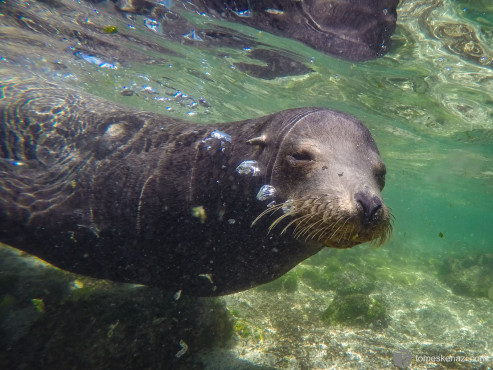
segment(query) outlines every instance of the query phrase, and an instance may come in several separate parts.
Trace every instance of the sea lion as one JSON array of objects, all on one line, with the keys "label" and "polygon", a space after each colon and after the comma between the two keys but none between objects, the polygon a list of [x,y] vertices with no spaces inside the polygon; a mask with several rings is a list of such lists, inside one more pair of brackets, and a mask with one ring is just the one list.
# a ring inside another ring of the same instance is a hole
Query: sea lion
[{"label": "sea lion", "polygon": [[194,0],[192,2],[208,13],[217,14],[224,18],[245,24],[280,36],[287,37],[300,41],[318,50],[342,59],[354,61],[363,61],[376,58],[385,54],[389,50],[392,35],[396,26],[397,14],[396,10],[399,0],[271,0]]},{"label": "sea lion", "polygon": [[324,247],[347,248],[368,241],[383,242],[391,232],[390,214],[381,197],[386,170],[370,132],[359,120],[345,113],[319,108],[298,108],[244,121],[206,126],[117,105],[75,90],[46,82],[1,78],[0,95],[0,241],[33,254],[61,268],[81,274],[118,281],[154,285],[192,295],[208,296],[232,293],[273,280]]},{"label": "sea lion", "polygon": [[[280,36],[298,40],[318,50],[342,59],[354,61],[364,61],[382,56],[389,50],[392,35],[396,26],[398,0],[255,0],[193,0],[168,2],[168,10],[161,2],[159,6],[148,0],[117,0],[115,5],[119,11],[149,14],[159,18],[164,14],[174,13],[177,9],[184,8],[205,15],[245,24],[251,27]],[[176,13],[168,22],[164,16],[164,21],[171,24],[176,22]]]}]

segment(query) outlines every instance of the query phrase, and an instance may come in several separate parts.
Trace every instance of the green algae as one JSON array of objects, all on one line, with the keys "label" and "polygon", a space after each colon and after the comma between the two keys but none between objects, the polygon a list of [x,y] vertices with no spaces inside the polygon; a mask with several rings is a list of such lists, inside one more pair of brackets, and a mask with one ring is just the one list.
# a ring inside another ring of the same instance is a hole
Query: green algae
[{"label": "green algae", "polygon": [[438,266],[437,275],[440,280],[449,286],[455,294],[470,297],[481,297],[490,298],[490,291],[493,286],[493,254],[468,254],[470,255],[449,256]]},{"label": "green algae", "polygon": [[384,328],[388,326],[389,322],[386,306],[380,299],[359,293],[344,295],[337,295],[329,306],[322,315],[322,320],[330,326],[342,325],[369,328]]},{"label": "green algae", "polygon": [[263,329],[241,316],[239,312],[229,308],[229,312],[234,321],[233,332],[239,337],[243,339],[252,340],[258,342],[262,342],[264,338],[263,337]]},{"label": "green algae", "polygon": [[369,273],[365,273],[361,271],[355,266],[348,266],[348,270],[339,272],[334,275],[331,281],[331,288],[341,295],[360,294],[368,294],[372,292],[375,288],[375,279],[373,275]]}]

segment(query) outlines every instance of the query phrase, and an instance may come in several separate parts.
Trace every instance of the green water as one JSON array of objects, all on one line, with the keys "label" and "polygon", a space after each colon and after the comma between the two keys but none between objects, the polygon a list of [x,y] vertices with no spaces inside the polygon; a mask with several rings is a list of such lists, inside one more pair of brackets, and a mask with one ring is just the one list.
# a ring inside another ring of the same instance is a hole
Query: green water
[{"label": "green water", "polygon": [[[202,353],[201,361],[210,369],[255,366],[273,368],[387,368],[392,366],[392,353],[403,347],[424,355],[465,353],[472,356],[493,356],[493,244],[491,235],[493,223],[493,5],[490,0],[465,1],[443,0],[403,0],[398,10],[398,24],[391,51],[381,59],[360,63],[352,63],[335,59],[294,41],[274,36],[237,24],[222,22],[198,15],[184,14],[198,28],[225,26],[269,48],[285,51],[314,71],[306,74],[266,80],[254,77],[236,67],[239,62],[263,64],[249,58],[249,49],[226,46],[202,47],[199,41],[193,44],[167,40],[143,26],[139,17],[131,30],[127,27],[128,21],[113,14],[97,13],[86,7],[78,9],[89,23],[102,27],[111,24],[179,54],[162,53],[129,43],[128,48],[140,51],[155,61],[123,61],[114,69],[102,68],[55,48],[51,50],[0,48],[0,66],[22,65],[23,70],[72,85],[108,100],[205,124],[246,119],[293,107],[318,106],[340,110],[355,115],[369,127],[377,143],[388,171],[383,197],[395,217],[393,239],[379,249],[361,245],[347,251],[326,250],[313,257],[273,284],[226,297],[221,301],[233,320],[234,343]],[[331,282],[341,278],[341,265],[376,281],[370,296],[385,303],[391,321],[385,329],[330,325],[323,318],[327,308],[341,294]],[[122,332],[131,318],[120,316],[103,321],[129,342],[131,336]],[[208,104],[189,105],[189,100],[170,98],[177,91]],[[446,276],[448,269],[457,267],[460,288]],[[50,58],[54,55],[69,68],[62,70],[54,69]],[[152,300],[144,293],[139,297],[142,307],[153,307]],[[132,97],[120,94],[125,85],[137,91]],[[413,368],[434,367],[438,362],[416,363]],[[9,305],[8,294],[0,302],[0,311]],[[90,337],[104,349],[106,339]],[[477,368],[478,362],[465,363],[463,368]],[[151,86],[157,93],[147,94],[143,86]],[[98,320],[110,314],[98,312],[93,314]],[[63,20],[53,16],[50,21],[55,24]],[[16,33],[11,29],[3,28],[6,33]]]}]

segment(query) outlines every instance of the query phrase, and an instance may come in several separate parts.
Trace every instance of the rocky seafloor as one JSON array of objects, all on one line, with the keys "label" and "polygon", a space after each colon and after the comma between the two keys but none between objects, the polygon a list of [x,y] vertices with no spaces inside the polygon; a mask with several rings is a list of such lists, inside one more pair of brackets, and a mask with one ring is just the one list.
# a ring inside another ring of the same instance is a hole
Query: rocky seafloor
[{"label": "rocky seafloor", "polygon": [[61,271],[8,247],[0,248],[0,367],[12,369],[42,368],[101,369],[124,368],[223,369],[318,369],[341,368],[375,369],[409,365],[401,357],[407,353],[411,368],[423,368],[492,369],[493,334],[493,255],[483,254],[462,256],[450,254],[444,259],[420,256],[403,258],[396,245],[385,248],[362,247],[343,251],[325,250],[274,282],[243,292],[219,298],[191,298],[153,288],[88,279]]}]

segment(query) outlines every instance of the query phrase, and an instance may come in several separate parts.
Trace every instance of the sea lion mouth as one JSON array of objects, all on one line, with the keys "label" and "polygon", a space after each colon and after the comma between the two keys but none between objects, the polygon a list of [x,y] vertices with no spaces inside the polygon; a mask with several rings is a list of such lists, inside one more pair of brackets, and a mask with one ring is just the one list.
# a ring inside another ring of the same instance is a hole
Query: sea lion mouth
[{"label": "sea lion mouth", "polygon": [[283,203],[272,206],[263,212],[253,221],[252,226],[262,218],[275,213],[282,212],[270,225],[268,229],[269,233],[278,226],[281,235],[285,234],[288,230],[292,230],[294,238],[305,242],[310,241],[318,242],[328,247],[342,249],[351,248],[362,243],[371,242],[379,246],[389,239],[392,232],[391,213],[384,204],[374,215],[370,222],[365,221],[360,209],[356,207],[352,210],[346,209],[336,197],[324,196],[304,198],[296,200],[289,199]]}]

